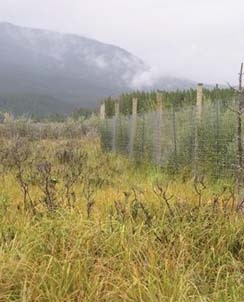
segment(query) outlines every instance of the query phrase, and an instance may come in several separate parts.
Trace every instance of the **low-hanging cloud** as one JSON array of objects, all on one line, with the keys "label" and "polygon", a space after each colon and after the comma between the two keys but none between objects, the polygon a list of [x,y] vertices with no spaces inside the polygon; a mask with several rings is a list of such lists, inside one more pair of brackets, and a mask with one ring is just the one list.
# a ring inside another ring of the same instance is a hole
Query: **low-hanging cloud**
[{"label": "low-hanging cloud", "polygon": [[154,86],[159,80],[162,76],[162,71],[154,67],[150,68],[148,68],[148,69],[135,74],[131,81],[130,85],[132,89],[136,89],[149,88]]},{"label": "low-hanging cloud", "polygon": [[165,75],[171,75],[189,78],[197,81],[212,82],[235,82],[240,62],[244,60],[244,40],[242,39],[244,24],[243,14],[244,10],[244,0],[231,1],[227,0],[118,0],[108,0],[104,1],[98,0],[41,0],[9,0],[0,2],[0,20],[14,23],[20,25],[50,29],[56,31],[74,33],[86,36],[120,46],[130,51],[144,60],[153,68],[140,74],[132,81],[133,85],[142,85],[153,82],[158,76],[158,69]]}]

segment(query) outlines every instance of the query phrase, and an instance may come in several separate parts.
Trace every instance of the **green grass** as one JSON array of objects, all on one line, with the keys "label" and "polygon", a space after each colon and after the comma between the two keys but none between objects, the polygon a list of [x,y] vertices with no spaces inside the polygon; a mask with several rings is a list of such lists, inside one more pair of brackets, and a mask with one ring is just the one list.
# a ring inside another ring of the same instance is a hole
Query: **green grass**
[{"label": "green grass", "polygon": [[[91,167],[98,164],[101,170],[96,173],[106,174],[109,168],[114,170],[107,184],[96,190],[94,207],[88,220],[85,199],[80,189],[81,183],[77,183],[75,187],[77,198],[76,204],[71,209],[60,202],[56,211],[50,211],[41,203],[36,204],[37,214],[33,215],[31,211],[24,210],[21,191],[15,179],[15,171],[4,172],[0,186],[0,301],[83,301],[87,302],[120,301],[146,302],[155,301],[244,301],[244,221],[242,216],[231,209],[231,201],[224,207],[223,202],[229,193],[220,196],[222,184],[208,184],[202,195],[202,206],[198,208],[198,198],[191,180],[184,181],[178,176],[174,178],[165,175],[161,170],[149,165],[139,166],[129,162],[124,158],[103,154],[94,142],[79,142],[80,147],[88,150]],[[61,142],[36,142],[43,147],[49,159],[54,161],[53,157]],[[153,192],[157,179],[165,190],[168,183],[167,197],[173,195],[168,208],[164,199]],[[42,192],[33,184],[31,191],[35,200],[39,200]],[[218,202],[214,205],[213,197],[219,194]],[[63,186],[60,179],[59,190]]]}]

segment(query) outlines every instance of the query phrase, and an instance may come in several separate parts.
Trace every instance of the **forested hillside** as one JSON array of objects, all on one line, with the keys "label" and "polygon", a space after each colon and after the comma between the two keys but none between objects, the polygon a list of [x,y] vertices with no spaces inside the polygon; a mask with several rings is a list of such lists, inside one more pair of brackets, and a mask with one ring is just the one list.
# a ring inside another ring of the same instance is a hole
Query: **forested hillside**
[{"label": "forested hillside", "polygon": [[124,92],[130,92],[139,88],[143,90],[154,89],[165,89],[169,90],[184,89],[195,86],[192,81],[164,76],[158,78],[151,82],[143,78],[151,72],[150,67],[139,58],[122,48],[77,35],[64,34],[43,30],[20,27],[12,24],[0,22],[0,97],[2,110],[11,110],[17,114],[27,113],[39,114],[68,113],[77,107],[95,109],[101,99],[111,95],[116,96]]},{"label": "forested hillside", "polygon": [[0,93],[0,112],[9,112],[17,116],[23,115],[28,116],[40,117],[49,116],[55,114],[63,115],[71,113],[71,112],[74,107],[59,99],[52,97],[44,95],[28,94],[9,94],[5,95]]}]

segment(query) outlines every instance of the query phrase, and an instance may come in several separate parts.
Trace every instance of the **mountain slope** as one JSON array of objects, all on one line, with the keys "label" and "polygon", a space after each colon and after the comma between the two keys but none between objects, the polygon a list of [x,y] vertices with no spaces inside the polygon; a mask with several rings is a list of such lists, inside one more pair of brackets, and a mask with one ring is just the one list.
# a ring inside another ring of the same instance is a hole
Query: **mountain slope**
[{"label": "mountain slope", "polygon": [[117,47],[101,43],[97,41],[73,35],[62,34],[46,31],[19,27],[6,23],[0,23],[0,91],[7,93],[35,93],[49,95],[60,98],[72,103],[93,106],[99,97],[105,96],[118,93],[128,87],[132,78],[137,72],[141,72],[146,68],[143,62],[129,53]]},{"label": "mountain slope", "polygon": [[0,95],[0,112],[10,112],[17,116],[21,115],[30,116],[34,114],[35,117],[41,117],[48,116],[54,114],[64,115],[68,113],[71,113],[71,109],[70,104],[67,103],[49,96],[33,94],[9,94],[5,95]]},{"label": "mountain slope", "polygon": [[[91,108],[96,106],[97,102],[103,98],[112,95],[116,95],[122,92],[137,88],[134,84],[141,74],[149,72],[149,68],[139,58],[120,48],[115,46],[106,44],[90,39],[74,35],[57,33],[44,30],[26,28],[17,26],[7,23],[0,23],[0,99],[6,98],[7,95],[21,96],[19,102],[23,99],[23,95],[36,95],[41,102],[42,97],[46,105],[49,96],[53,111],[53,100],[57,100],[57,106],[67,103],[70,109],[78,106]],[[164,78],[156,83],[160,88],[169,87],[173,88],[177,87],[177,80]],[[14,102],[18,102],[17,97]],[[154,88],[150,85],[149,89]]]}]

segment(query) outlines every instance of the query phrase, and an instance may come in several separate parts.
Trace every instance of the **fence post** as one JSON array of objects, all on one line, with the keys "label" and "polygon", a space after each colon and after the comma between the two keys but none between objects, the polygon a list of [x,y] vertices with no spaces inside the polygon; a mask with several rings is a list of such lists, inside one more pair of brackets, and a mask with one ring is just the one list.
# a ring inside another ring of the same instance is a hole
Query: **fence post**
[{"label": "fence post", "polygon": [[202,109],[203,97],[203,84],[201,83],[200,82],[197,86],[197,92],[196,109],[198,122],[200,122],[202,113]]},{"label": "fence post", "polygon": [[[216,108],[216,167],[216,176],[219,177],[220,175],[220,166],[219,157],[220,147],[219,143],[220,135],[220,128],[219,130],[220,124],[219,126],[220,122],[219,120],[220,116],[220,103],[218,93],[216,93],[216,97],[215,101],[216,105],[215,104]],[[216,89],[218,92],[218,84],[216,84]]]},{"label": "fence post", "polygon": [[106,112],[105,110],[106,108],[105,107],[105,103],[101,103],[100,108],[100,119],[103,120],[105,119],[106,115],[105,111]]},{"label": "fence post", "polygon": [[161,140],[162,130],[161,132],[162,118],[162,111],[163,107],[162,102],[162,94],[158,92],[157,93],[156,97],[157,99],[157,121],[156,138],[156,163],[159,164],[161,163],[162,149]]},{"label": "fence post", "polygon": [[117,128],[117,123],[119,115],[119,102],[117,101],[115,101],[115,116],[113,118],[113,128],[112,145],[112,152],[116,153],[116,144]]},{"label": "fence post", "polygon": [[137,110],[138,102],[137,98],[133,98],[132,101],[132,109],[131,124],[130,133],[129,150],[129,157],[132,158],[133,156],[134,147],[134,143],[136,135],[137,116]]},{"label": "fence post", "polygon": [[178,167],[178,163],[177,150],[177,139],[176,122],[176,108],[175,99],[173,102],[172,114],[173,130],[173,136],[174,152],[175,161],[174,164],[175,164],[174,167],[177,171]]},{"label": "fence post", "polygon": [[199,152],[199,127],[201,120],[202,116],[202,112],[203,94],[203,84],[201,83],[200,82],[197,86],[197,92],[196,105],[196,109],[195,132],[195,137],[194,160],[194,177],[196,178],[198,175],[198,170]]},{"label": "fence post", "polygon": [[115,117],[118,118],[119,116],[120,108],[119,107],[119,103],[117,100],[115,103]]},{"label": "fence post", "polygon": [[145,128],[146,122],[145,118],[145,114],[143,111],[142,120],[142,131],[141,146],[141,158],[145,158]]}]

